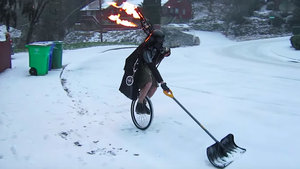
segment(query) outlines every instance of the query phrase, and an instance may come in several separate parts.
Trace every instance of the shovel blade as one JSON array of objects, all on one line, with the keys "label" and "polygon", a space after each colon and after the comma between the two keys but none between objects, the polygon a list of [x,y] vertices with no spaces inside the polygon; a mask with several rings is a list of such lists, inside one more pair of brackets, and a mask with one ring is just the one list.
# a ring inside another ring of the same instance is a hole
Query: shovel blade
[{"label": "shovel blade", "polygon": [[218,168],[224,168],[233,162],[234,160],[237,156],[246,152],[246,149],[240,147],[236,145],[234,141],[234,137],[232,134],[228,134],[227,136],[223,138],[220,142],[218,142],[207,148],[207,154],[208,158],[212,165]]}]

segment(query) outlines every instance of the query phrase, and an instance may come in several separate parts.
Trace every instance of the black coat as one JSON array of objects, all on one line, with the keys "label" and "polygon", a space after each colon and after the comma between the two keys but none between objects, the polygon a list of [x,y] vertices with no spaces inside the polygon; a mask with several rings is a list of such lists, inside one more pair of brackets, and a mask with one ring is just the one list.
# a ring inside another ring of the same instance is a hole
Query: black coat
[{"label": "black coat", "polygon": [[154,55],[157,55],[151,59],[155,59],[150,63],[147,63],[143,57],[145,53],[143,53],[147,50],[153,50],[153,44],[146,41],[145,41],[140,45],[127,57],[124,68],[124,73],[121,84],[119,90],[122,93],[127,97],[132,100],[136,100],[138,96],[139,91],[137,84],[133,82],[136,81],[134,74],[135,74],[134,69],[139,67],[139,62],[142,66],[141,62],[143,62],[143,64],[148,64],[148,66],[153,74],[153,75],[160,84],[163,80],[158,70],[156,65],[157,65],[161,62],[163,58],[165,53],[158,52]]},{"label": "black coat", "polygon": [[136,100],[138,96],[138,90],[139,90],[136,84],[134,81],[132,85],[128,85],[128,78],[129,76],[133,76],[134,78],[134,70],[133,72],[134,65],[140,61],[142,54],[143,51],[145,47],[145,43],[143,43],[137,47],[132,54],[128,56],[125,62],[124,70],[124,74],[122,80],[119,90],[122,93],[127,97],[132,100]]}]

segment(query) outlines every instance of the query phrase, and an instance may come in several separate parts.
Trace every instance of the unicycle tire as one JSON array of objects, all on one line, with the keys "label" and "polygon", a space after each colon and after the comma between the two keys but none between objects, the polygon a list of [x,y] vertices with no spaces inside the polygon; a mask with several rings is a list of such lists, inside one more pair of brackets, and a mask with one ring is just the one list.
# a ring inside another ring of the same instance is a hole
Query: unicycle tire
[{"label": "unicycle tire", "polygon": [[131,108],[131,114],[132,120],[134,124],[138,129],[142,130],[146,130],[151,124],[153,117],[153,107],[151,101],[147,96],[146,99],[146,105],[149,109],[150,110],[150,114],[139,114],[135,111],[136,103],[137,105],[137,100],[132,101]]}]

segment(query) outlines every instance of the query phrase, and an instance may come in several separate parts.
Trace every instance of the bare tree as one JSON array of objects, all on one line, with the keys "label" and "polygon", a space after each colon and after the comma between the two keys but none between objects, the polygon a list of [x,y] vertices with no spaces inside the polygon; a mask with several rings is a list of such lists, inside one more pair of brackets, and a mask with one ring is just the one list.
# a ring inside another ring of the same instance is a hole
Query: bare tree
[{"label": "bare tree", "polygon": [[209,6],[208,4],[209,8],[208,6],[210,12],[213,12],[213,8],[214,0],[208,0]]},{"label": "bare tree", "polygon": [[44,10],[46,6],[50,1],[51,0],[25,0],[23,9],[22,14],[28,17],[29,23],[29,25],[26,39],[26,43],[30,43],[32,38],[33,32],[36,25],[39,21],[39,19]]},{"label": "bare tree", "polygon": [[295,26],[300,26],[300,0],[293,0],[293,2],[295,6],[295,8],[293,12],[293,16],[292,25]]},{"label": "bare tree", "polygon": [[7,31],[8,33],[11,25],[12,23],[14,27],[15,25],[16,27],[17,16],[16,11],[17,5],[17,1],[15,0],[1,0],[0,3],[0,22],[1,22],[5,23]]}]

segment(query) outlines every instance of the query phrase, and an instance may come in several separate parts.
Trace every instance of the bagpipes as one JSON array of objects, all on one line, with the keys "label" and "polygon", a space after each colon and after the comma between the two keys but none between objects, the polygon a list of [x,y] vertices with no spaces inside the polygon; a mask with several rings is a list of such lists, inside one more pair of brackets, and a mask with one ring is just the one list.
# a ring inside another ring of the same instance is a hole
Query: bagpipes
[{"label": "bagpipes", "polygon": [[151,35],[151,34],[154,30],[153,26],[148,19],[146,19],[142,13],[139,8],[135,8],[135,10],[139,16],[140,18],[141,27],[144,32],[149,36]]}]

